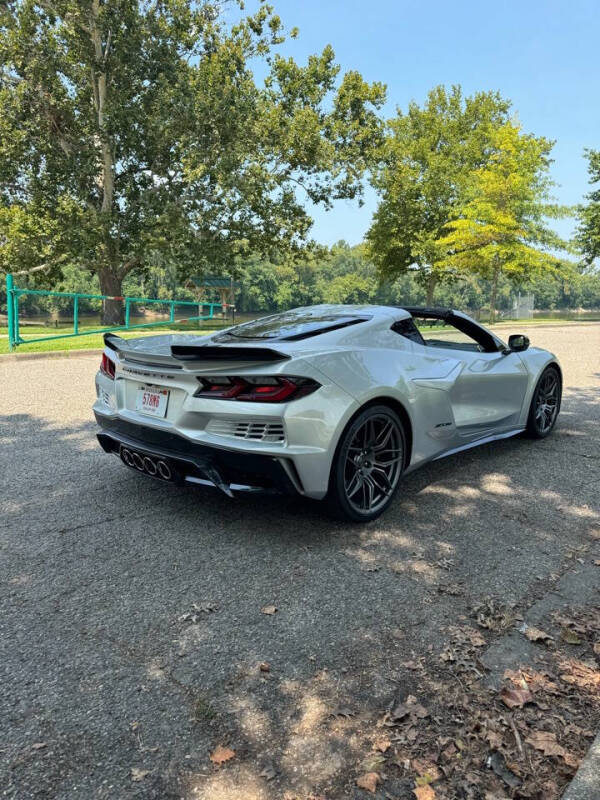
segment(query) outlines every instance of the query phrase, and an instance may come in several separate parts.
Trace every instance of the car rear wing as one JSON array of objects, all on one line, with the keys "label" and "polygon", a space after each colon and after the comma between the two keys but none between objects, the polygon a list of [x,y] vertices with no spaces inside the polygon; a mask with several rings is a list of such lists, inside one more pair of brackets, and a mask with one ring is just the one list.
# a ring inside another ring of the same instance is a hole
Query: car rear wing
[{"label": "car rear wing", "polygon": [[180,369],[192,364],[200,364],[204,362],[255,362],[271,363],[284,361],[290,359],[290,355],[271,348],[255,346],[240,346],[224,344],[220,345],[187,345],[183,344],[171,345],[170,350],[170,356],[155,354],[151,352],[131,348],[126,340],[113,333],[105,333],[104,342],[106,347],[116,353],[130,359],[138,361],[142,359],[150,363],[154,361],[164,363],[168,359],[175,366]]},{"label": "car rear wing", "polygon": [[205,345],[172,345],[171,350],[172,357],[183,362],[219,361],[254,362],[273,362],[287,360],[291,356],[271,348],[251,346]]},{"label": "car rear wing", "polygon": [[103,337],[104,343],[106,347],[113,351],[118,353],[122,346],[126,345],[126,340],[120,337],[113,333],[105,333]]}]

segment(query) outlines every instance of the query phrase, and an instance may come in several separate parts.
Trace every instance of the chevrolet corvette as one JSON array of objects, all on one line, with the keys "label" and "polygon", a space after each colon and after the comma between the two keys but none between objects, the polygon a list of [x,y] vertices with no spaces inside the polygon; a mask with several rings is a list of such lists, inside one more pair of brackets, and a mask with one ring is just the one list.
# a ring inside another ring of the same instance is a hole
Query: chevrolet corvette
[{"label": "chevrolet corvette", "polygon": [[99,444],[134,471],[161,481],[212,485],[231,496],[240,491],[282,491],[327,501],[340,517],[361,522],[376,518],[390,505],[404,475],[431,461],[488,442],[524,433],[536,440],[547,436],[555,425],[561,404],[562,371],[554,354],[531,346],[526,335],[511,335],[506,343],[466,314],[447,308],[322,305],[290,310],[241,324],[211,335],[173,334],[126,339],[107,332],[96,388],[95,417],[101,428]]}]

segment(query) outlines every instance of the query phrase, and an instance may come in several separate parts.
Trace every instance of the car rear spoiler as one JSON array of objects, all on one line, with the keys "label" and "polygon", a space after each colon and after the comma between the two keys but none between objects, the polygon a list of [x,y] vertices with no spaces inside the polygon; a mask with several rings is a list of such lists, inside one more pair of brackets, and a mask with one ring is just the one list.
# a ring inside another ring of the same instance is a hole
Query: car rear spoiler
[{"label": "car rear spoiler", "polygon": [[127,341],[113,333],[108,332],[104,334],[103,338],[105,346],[117,353],[119,350]]},{"label": "car rear spoiler", "polygon": [[172,345],[171,350],[172,357],[182,362],[213,361],[222,361],[273,362],[287,360],[290,356],[274,349],[264,347],[208,345]]}]

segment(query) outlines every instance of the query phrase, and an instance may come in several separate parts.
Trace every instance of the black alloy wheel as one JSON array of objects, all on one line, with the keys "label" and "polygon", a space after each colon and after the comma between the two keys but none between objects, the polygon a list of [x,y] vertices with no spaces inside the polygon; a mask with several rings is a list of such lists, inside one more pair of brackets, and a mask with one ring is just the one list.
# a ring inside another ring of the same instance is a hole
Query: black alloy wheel
[{"label": "black alloy wheel", "polygon": [[387,508],[399,483],[405,463],[406,439],[402,423],[397,414],[388,406],[376,405],[367,408],[354,419],[341,437],[333,464],[329,496],[338,515],[356,521],[368,521],[377,517]]},{"label": "black alloy wheel", "polygon": [[556,422],[560,410],[562,389],[560,373],[555,366],[549,366],[543,372],[536,386],[531,403],[527,427],[528,433],[535,438],[544,438],[551,432]]}]

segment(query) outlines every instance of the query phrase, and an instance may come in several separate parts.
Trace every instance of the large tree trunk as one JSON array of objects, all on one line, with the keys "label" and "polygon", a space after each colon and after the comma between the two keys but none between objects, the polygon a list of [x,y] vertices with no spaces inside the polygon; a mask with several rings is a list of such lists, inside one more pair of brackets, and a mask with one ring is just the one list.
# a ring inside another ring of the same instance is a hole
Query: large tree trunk
[{"label": "large tree trunk", "polygon": [[497,293],[499,274],[499,267],[495,267],[493,272],[489,307],[490,305],[490,312],[489,323],[493,324],[495,320],[496,307]]},{"label": "large tree trunk", "polygon": [[124,324],[124,309],[122,297],[122,277],[117,273],[109,268],[104,268],[98,272],[101,293],[113,297],[118,297],[118,300],[105,300],[103,306],[102,323],[107,326],[116,326]]},{"label": "large tree trunk", "polygon": [[122,282],[125,272],[115,267],[111,268],[110,264],[118,247],[111,239],[109,222],[113,212],[114,190],[114,173],[113,152],[105,125],[105,111],[107,100],[107,84],[105,67],[110,45],[110,33],[104,48],[99,24],[100,10],[100,0],[92,0],[89,29],[92,44],[94,49],[95,63],[91,70],[91,75],[93,99],[97,117],[97,134],[100,147],[100,161],[97,183],[102,195],[101,213],[106,227],[105,241],[101,247],[102,255],[100,259],[107,265],[98,271],[101,293],[110,296],[118,296],[118,300],[104,300],[103,323],[111,326],[124,324],[124,315],[122,299]]},{"label": "large tree trunk", "polygon": [[433,272],[427,277],[426,292],[426,305],[432,308],[435,289],[437,285],[438,281],[437,277]]}]

